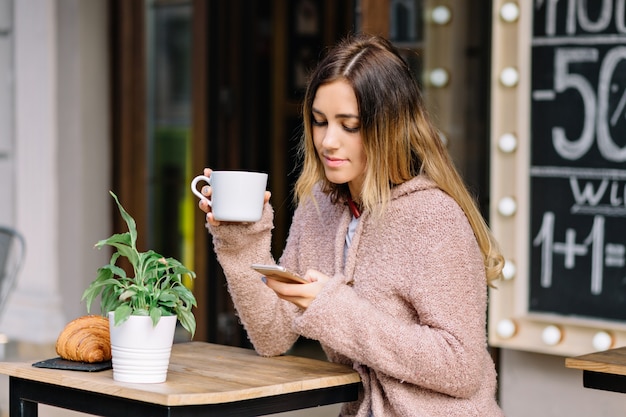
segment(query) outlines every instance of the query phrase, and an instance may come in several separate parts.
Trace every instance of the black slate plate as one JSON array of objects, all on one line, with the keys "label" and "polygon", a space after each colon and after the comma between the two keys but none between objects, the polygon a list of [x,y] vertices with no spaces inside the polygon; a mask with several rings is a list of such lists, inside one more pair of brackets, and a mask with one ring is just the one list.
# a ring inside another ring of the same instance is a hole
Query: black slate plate
[{"label": "black slate plate", "polygon": [[72,361],[66,360],[58,357],[33,363],[32,366],[40,368],[46,368],[68,370],[91,372],[97,372],[113,368],[111,360],[97,363],[91,363]]}]

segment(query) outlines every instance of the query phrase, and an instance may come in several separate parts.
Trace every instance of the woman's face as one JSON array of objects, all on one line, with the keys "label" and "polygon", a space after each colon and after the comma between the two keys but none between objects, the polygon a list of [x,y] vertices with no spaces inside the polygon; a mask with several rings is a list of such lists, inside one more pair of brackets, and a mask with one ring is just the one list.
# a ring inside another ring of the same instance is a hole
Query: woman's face
[{"label": "woman's face", "polygon": [[357,101],[352,86],[345,81],[339,80],[321,86],[317,89],[312,108],[312,125],[314,144],[325,171],[326,178],[331,182],[337,184],[348,184],[352,198],[358,200],[362,186],[366,169],[366,157],[361,135]]}]

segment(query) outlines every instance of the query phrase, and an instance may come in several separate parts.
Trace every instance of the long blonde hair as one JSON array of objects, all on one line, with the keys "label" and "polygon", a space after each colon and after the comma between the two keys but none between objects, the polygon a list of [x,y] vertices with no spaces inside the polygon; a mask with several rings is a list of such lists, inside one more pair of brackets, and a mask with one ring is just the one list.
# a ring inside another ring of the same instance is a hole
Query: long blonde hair
[{"label": "long blonde hair", "polygon": [[436,130],[430,121],[424,107],[420,90],[407,65],[390,42],[380,37],[362,34],[349,37],[330,50],[311,75],[303,103],[303,134],[300,144],[300,155],[302,159],[302,170],[295,186],[295,197],[298,202],[312,197],[312,192],[317,183],[335,201],[349,196],[346,184],[333,184],[326,179],[323,166],[317,154],[313,143],[311,110],[317,90],[321,85],[344,79],[352,86],[358,103],[361,135],[367,159],[366,173],[360,198],[363,208],[371,211],[375,215],[381,215],[390,199],[391,188],[422,174],[428,177],[457,202],[468,219],[483,255],[487,279],[489,283],[500,276],[504,261],[495,241],[483,217],[455,167]]}]

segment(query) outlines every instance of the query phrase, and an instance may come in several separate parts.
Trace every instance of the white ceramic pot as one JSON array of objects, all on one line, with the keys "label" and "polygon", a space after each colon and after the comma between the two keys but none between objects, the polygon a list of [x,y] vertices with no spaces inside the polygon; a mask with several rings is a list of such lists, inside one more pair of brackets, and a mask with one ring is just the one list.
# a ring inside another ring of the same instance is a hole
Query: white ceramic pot
[{"label": "white ceramic pot", "polygon": [[160,383],[166,381],[167,373],[177,320],[177,316],[166,316],[161,318],[155,327],[152,323],[151,318],[147,316],[130,316],[128,320],[118,326],[114,326],[114,313],[110,311],[109,315],[113,376],[114,380],[122,382],[143,383]]}]

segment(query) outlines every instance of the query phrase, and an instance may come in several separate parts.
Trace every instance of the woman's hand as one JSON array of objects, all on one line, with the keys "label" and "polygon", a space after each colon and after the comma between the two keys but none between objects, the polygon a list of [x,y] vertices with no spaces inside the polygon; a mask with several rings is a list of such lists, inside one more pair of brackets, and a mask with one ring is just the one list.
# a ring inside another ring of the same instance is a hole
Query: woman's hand
[{"label": "woman's hand", "polygon": [[321,291],[324,286],[330,279],[327,275],[315,270],[308,270],[304,276],[304,280],[311,281],[308,284],[286,283],[266,277],[266,285],[274,291],[278,297],[290,302],[303,309],[306,309]]},{"label": "woman's hand", "polygon": [[[212,186],[208,185],[203,186],[201,190],[201,194],[206,198],[200,200],[199,204],[199,208],[206,213],[206,218],[207,222],[212,226],[219,226],[222,222],[218,221],[214,219],[211,206],[209,204],[209,200],[212,194]],[[204,168],[203,175],[209,177],[211,177],[212,169],[208,168]],[[265,191],[264,200],[264,204],[268,202],[272,194],[268,191]]]}]

